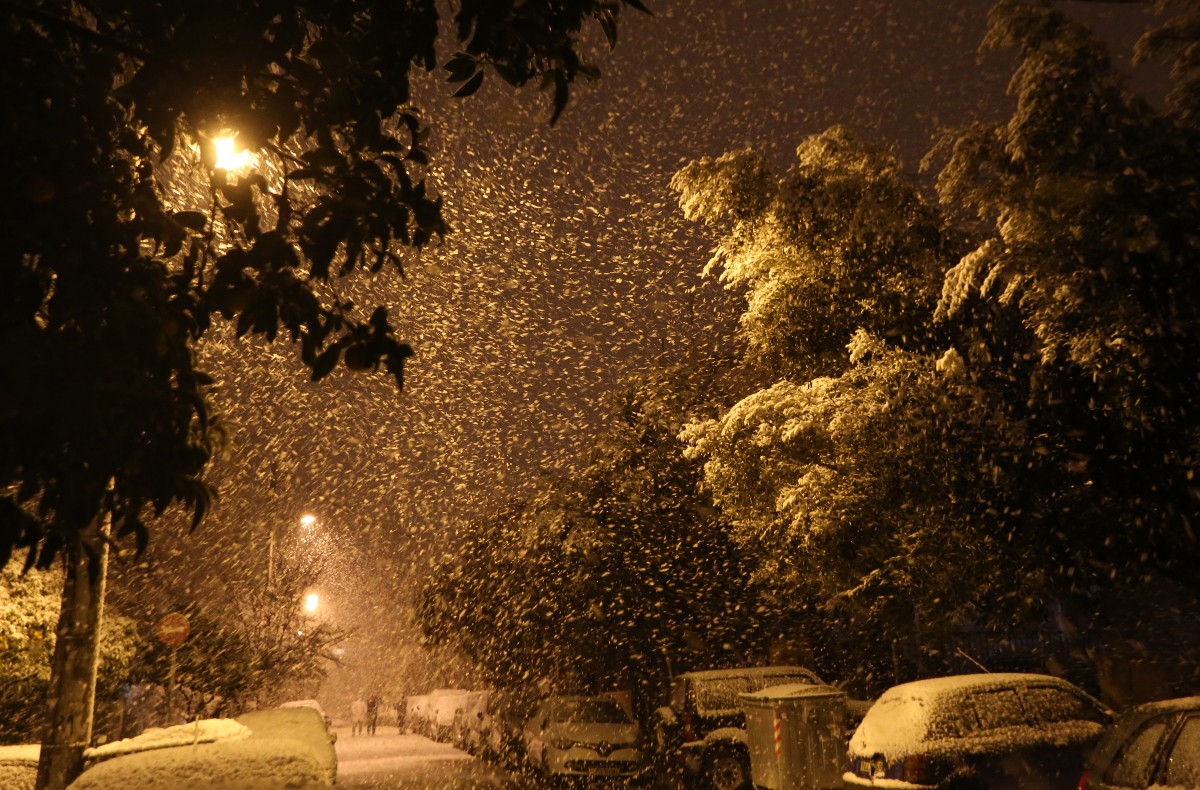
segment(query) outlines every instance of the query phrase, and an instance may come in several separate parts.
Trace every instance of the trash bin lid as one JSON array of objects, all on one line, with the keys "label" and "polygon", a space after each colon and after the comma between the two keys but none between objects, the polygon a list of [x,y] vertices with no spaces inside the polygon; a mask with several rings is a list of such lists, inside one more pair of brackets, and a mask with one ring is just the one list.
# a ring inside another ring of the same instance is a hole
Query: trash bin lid
[{"label": "trash bin lid", "polygon": [[814,699],[837,697],[844,697],[846,693],[835,687],[827,685],[799,683],[790,683],[768,687],[756,692],[738,694],[740,698],[747,702],[762,704],[768,704],[774,701]]}]

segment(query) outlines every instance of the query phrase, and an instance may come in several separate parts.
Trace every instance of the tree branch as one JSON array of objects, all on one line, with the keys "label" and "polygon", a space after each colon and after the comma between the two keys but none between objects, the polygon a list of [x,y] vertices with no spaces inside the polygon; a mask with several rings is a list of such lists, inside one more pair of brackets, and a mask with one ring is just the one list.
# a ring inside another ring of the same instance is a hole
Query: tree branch
[{"label": "tree branch", "polygon": [[80,38],[103,48],[111,49],[145,61],[151,58],[150,54],[144,50],[121,42],[71,21],[62,19],[37,9],[31,8],[4,0],[0,0],[0,9],[6,10],[13,15]]}]

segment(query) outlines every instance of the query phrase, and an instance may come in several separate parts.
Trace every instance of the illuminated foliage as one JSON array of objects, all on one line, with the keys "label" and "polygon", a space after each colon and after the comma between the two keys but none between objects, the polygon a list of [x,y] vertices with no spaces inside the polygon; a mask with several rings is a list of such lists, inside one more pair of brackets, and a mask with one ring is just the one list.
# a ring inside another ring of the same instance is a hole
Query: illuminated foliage
[{"label": "illuminated foliage", "polygon": [[888,153],[865,145],[846,129],[835,128],[806,139],[797,149],[796,162],[785,178],[775,180],[759,157],[748,151],[695,161],[677,173],[672,183],[687,217],[714,222],[729,220],[731,227],[709,264],[730,288],[744,288],[748,305],[740,323],[751,359],[796,379],[834,372],[844,365],[843,349],[850,333],[860,326],[904,344],[920,344],[927,331],[921,324],[932,304],[933,289],[948,263],[937,214],[902,173],[900,163]]}]

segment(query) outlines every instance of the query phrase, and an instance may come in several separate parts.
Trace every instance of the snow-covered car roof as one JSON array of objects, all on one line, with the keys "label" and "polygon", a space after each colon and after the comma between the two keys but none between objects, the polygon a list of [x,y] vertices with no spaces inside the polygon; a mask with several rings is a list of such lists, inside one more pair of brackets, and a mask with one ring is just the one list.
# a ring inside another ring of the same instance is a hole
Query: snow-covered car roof
[{"label": "snow-covered car roof", "polygon": [[767,667],[701,671],[685,673],[677,677],[687,680],[688,692],[697,711],[704,716],[734,715],[740,712],[739,694],[757,692],[763,688],[791,683],[809,683],[813,685],[826,685],[813,671],[801,667],[785,666]]},{"label": "snow-covered car roof", "polygon": [[266,740],[294,741],[302,745],[318,764],[327,782],[331,784],[336,781],[337,763],[336,751],[333,744],[336,737],[328,732],[324,721],[316,711],[306,706],[251,711],[238,716],[236,720],[251,730],[253,739]]},{"label": "snow-covered car roof", "polygon": [[1153,713],[1153,714],[1196,709],[1200,709],[1200,696],[1191,696],[1141,703],[1122,712],[1122,716],[1134,713]]},{"label": "snow-covered car roof", "polygon": [[1056,676],[1034,673],[973,673],[923,679],[892,686],[879,699],[895,697],[917,697],[932,701],[942,696],[956,694],[966,690],[977,690],[989,688],[1009,687],[1032,684],[1049,685],[1078,690],[1076,686]]},{"label": "snow-covered car roof", "polygon": [[310,707],[323,714],[325,713],[323,707],[316,699],[305,699],[301,700],[294,700],[281,703],[277,706],[281,708],[306,707]]},{"label": "snow-covered car roof", "polygon": [[716,680],[731,677],[755,677],[765,675],[796,675],[813,678],[815,683],[823,683],[812,670],[797,666],[768,666],[766,667],[732,668],[724,669],[700,670],[682,673],[676,677],[698,680]]},{"label": "snow-covered car roof", "polygon": [[823,684],[801,683],[789,683],[767,687],[760,690],[738,695],[744,700],[754,702],[766,702],[776,700],[835,697],[840,696],[845,696],[845,692],[835,687]]}]

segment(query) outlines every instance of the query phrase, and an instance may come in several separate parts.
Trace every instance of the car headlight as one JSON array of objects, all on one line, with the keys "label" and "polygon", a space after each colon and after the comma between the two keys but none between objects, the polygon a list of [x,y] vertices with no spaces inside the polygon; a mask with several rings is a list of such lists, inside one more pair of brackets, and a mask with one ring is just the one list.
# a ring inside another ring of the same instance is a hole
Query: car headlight
[{"label": "car headlight", "polygon": [[550,737],[548,740],[549,745],[558,750],[566,750],[571,748],[576,745],[575,741],[569,738],[560,735]]}]

